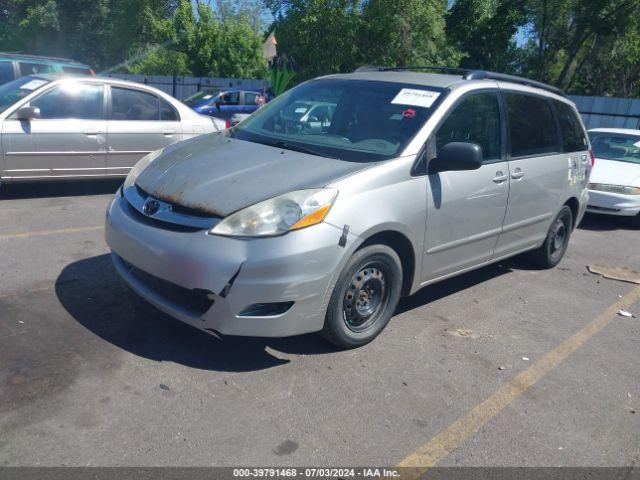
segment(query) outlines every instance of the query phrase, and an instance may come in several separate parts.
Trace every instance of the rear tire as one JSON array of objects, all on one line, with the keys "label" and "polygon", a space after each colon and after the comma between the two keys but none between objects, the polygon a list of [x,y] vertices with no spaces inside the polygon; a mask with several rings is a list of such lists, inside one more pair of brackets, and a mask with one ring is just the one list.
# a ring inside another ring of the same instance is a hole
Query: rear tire
[{"label": "rear tire", "polygon": [[541,247],[529,253],[529,260],[538,267],[546,269],[555,267],[562,259],[567,249],[573,227],[573,215],[571,209],[565,204],[553,221],[549,229],[545,240]]},{"label": "rear tire", "polygon": [[346,264],[335,285],[327,310],[323,331],[324,338],[340,348],[355,348],[370,342],[382,331],[391,318],[397,306],[400,297],[402,285],[402,272],[401,261],[394,250],[384,245],[371,245],[356,251]]}]

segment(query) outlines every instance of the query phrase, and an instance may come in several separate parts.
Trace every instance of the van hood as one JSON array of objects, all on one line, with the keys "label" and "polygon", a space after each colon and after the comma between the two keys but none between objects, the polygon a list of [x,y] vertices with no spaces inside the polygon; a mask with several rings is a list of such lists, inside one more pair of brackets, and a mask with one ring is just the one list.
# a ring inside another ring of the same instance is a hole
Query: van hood
[{"label": "van hood", "polygon": [[168,147],[140,173],[135,183],[148,194],[159,199],[210,214],[224,217],[236,211],[267,199],[296,190],[322,187],[336,179],[368,167],[372,163],[352,162],[322,157],[231,138],[222,132],[197,137]]}]

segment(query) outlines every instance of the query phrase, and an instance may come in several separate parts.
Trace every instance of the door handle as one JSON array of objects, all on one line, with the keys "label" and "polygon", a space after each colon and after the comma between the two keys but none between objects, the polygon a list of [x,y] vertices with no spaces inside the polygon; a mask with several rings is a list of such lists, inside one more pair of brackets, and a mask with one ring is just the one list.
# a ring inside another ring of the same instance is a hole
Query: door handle
[{"label": "door handle", "polygon": [[512,178],[518,180],[516,179],[521,179],[524,175],[524,173],[521,168],[517,167],[511,175]]},{"label": "door handle", "polygon": [[498,171],[497,173],[496,171],[496,175],[493,179],[493,182],[499,184],[504,182],[508,179],[508,175],[504,174],[502,171]]},{"label": "door handle", "polygon": [[164,130],[163,129],[162,134],[166,136],[170,136],[174,134],[175,132],[175,130]]},{"label": "door handle", "polygon": [[98,129],[88,129],[84,131],[84,134],[88,136],[99,135],[97,134],[103,133]]}]

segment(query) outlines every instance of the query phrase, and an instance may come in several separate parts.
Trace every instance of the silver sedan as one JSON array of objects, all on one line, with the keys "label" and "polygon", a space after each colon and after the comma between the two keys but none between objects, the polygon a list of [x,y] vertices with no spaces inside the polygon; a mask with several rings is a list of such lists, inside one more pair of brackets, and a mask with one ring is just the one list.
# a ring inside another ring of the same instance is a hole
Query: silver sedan
[{"label": "silver sedan", "polygon": [[59,77],[48,75],[34,75],[21,78],[0,86],[0,172],[1,182],[126,176],[137,161],[149,153],[185,139],[224,129],[225,122],[198,114],[182,103],[161,91],[144,85],[110,78],[88,77]]}]

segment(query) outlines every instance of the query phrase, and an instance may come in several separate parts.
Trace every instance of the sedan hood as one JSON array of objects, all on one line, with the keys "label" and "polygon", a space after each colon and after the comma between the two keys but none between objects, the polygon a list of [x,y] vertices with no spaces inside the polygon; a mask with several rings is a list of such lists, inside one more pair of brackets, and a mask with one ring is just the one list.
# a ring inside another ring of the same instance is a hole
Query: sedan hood
[{"label": "sedan hood", "polygon": [[159,199],[207,213],[224,217],[236,211],[264,200],[295,190],[321,187],[336,179],[367,167],[370,163],[351,162],[312,155],[230,138],[223,133],[201,136],[169,147],[143,170],[136,180],[136,184],[147,193]]},{"label": "sedan hood", "polygon": [[634,164],[634,163],[596,158],[594,166],[589,179],[590,183],[595,183],[615,185],[633,186],[640,187],[640,164]]}]

